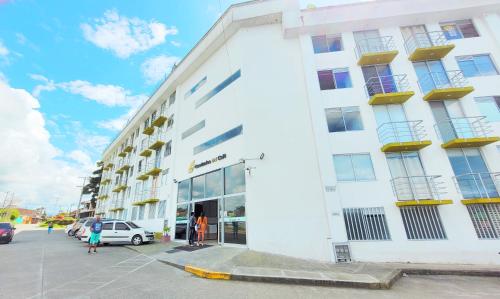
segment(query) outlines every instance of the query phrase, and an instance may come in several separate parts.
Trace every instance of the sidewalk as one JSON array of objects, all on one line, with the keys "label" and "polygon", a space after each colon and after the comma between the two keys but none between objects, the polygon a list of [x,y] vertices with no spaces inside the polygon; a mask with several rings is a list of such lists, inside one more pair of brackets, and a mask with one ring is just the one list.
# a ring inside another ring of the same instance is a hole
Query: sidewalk
[{"label": "sidewalk", "polygon": [[357,263],[343,264],[325,263],[257,252],[242,248],[222,247],[217,245],[191,252],[172,250],[177,246],[184,245],[176,242],[158,243],[136,247],[132,246],[127,247],[155,258],[159,261],[202,277],[206,278],[275,283],[301,284],[305,285],[350,287],[376,289],[388,289],[403,275],[452,275],[491,276],[500,277],[500,267],[493,265],[418,264],[382,263]]}]

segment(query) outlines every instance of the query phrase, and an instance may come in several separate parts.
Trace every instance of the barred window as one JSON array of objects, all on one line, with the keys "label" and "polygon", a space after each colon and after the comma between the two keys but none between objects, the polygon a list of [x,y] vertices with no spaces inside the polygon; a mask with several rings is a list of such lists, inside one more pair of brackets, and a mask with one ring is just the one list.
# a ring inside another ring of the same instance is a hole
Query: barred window
[{"label": "barred window", "polygon": [[137,207],[133,207],[132,209],[132,213],[131,218],[132,221],[137,220],[137,211],[138,213],[137,209],[138,209]]},{"label": "barred window", "polygon": [[345,224],[349,240],[390,240],[390,235],[387,224],[384,209],[381,207],[376,207],[372,208],[347,208],[343,210]]},{"label": "barred window", "polygon": [[500,204],[474,204],[470,205],[466,205],[478,237],[480,239],[500,239]]},{"label": "barred window", "polygon": [[400,208],[403,221],[408,240],[423,240],[446,239],[446,234],[436,206],[411,206]]}]

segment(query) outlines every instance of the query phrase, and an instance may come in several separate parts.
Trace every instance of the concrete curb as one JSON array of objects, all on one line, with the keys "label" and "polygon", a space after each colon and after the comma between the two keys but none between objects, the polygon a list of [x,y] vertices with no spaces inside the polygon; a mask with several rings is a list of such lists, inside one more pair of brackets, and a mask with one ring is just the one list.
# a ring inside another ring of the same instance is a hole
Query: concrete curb
[{"label": "concrete curb", "polygon": [[[220,280],[227,280],[253,282],[258,282],[284,284],[314,286],[337,287],[359,288],[376,290],[377,289],[390,289],[404,274],[419,275],[447,275],[468,276],[491,277],[500,277],[500,270],[480,270],[474,269],[470,270],[454,269],[409,268],[395,269],[388,274],[381,281],[375,282],[352,281],[348,280],[322,279],[315,279],[292,277],[237,274],[209,270],[189,265],[183,265],[163,260],[156,259],[157,261],[192,274],[201,278]],[[143,253],[131,246],[124,246],[129,249],[139,253]]]}]

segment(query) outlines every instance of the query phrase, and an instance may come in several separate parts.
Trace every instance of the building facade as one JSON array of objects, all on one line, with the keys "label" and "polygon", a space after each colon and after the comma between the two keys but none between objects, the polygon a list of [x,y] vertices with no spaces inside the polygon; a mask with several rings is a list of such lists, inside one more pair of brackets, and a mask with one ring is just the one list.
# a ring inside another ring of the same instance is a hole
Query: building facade
[{"label": "building facade", "polygon": [[187,240],[187,215],[205,213],[209,221],[207,238],[224,246],[243,246],[253,250],[326,261],[363,261],[500,263],[498,252],[500,241],[500,78],[498,64],[500,60],[500,2],[492,0],[395,1],[391,0],[302,9],[296,1],[249,1],[231,6],[171,73],[103,154],[104,172],[96,211],[106,216],[128,219],[157,232],[168,226],[177,240]]}]

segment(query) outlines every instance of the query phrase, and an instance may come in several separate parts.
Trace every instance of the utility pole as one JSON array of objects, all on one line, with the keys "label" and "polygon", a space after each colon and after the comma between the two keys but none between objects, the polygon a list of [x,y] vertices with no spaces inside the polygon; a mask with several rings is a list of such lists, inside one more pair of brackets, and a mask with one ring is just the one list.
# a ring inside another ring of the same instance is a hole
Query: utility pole
[{"label": "utility pole", "polygon": [[77,209],[77,213],[76,218],[79,219],[80,211],[80,207],[83,195],[84,188],[86,184],[87,178],[88,177],[81,177],[79,178],[83,178],[83,184],[82,186],[78,186],[76,187],[80,187],[82,188],[78,204]]},{"label": "utility pole", "polygon": [[4,208],[8,207],[6,205],[8,196],[10,192],[11,191],[7,191],[4,198],[3,203],[1,207]]}]

